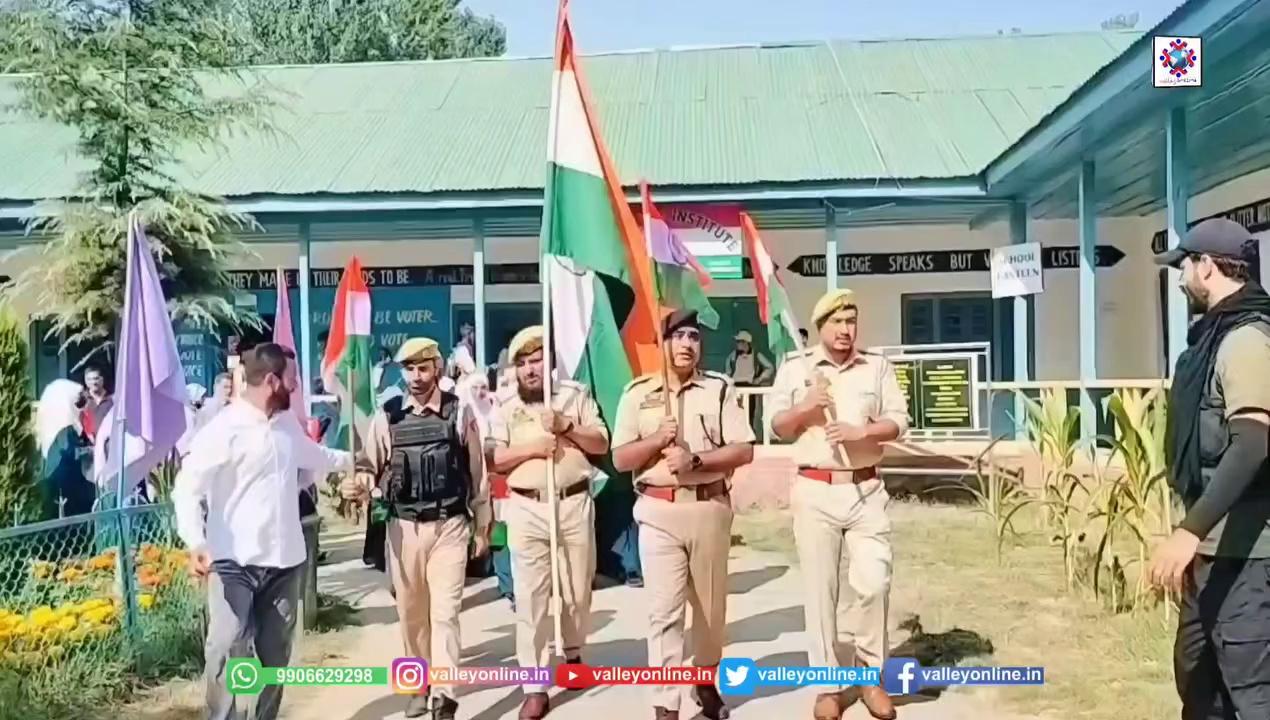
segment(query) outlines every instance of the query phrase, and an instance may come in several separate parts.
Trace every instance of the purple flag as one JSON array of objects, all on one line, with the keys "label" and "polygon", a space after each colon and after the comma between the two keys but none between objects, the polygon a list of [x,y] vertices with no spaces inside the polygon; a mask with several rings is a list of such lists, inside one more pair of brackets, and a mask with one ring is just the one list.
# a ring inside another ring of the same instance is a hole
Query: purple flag
[{"label": "purple flag", "polygon": [[[110,428],[111,437],[107,450],[107,473],[114,475],[120,466],[119,445],[123,445],[124,479],[116,478],[120,504],[136,485],[144,481],[150,471],[169,455],[187,428],[185,375],[153,256],[143,229],[135,215],[130,220],[128,238],[126,288],[117,352],[114,405],[109,418],[102,426]],[[118,442],[120,426],[124,429],[122,443]]]},{"label": "purple flag", "polygon": [[300,421],[302,427],[306,425],[307,414],[304,401],[304,389],[298,378],[299,356],[294,339],[289,300],[289,292],[284,271],[280,266],[276,271],[276,288],[277,288],[274,326],[273,331],[273,342],[284,348],[296,353],[297,383],[291,395],[291,407]]}]

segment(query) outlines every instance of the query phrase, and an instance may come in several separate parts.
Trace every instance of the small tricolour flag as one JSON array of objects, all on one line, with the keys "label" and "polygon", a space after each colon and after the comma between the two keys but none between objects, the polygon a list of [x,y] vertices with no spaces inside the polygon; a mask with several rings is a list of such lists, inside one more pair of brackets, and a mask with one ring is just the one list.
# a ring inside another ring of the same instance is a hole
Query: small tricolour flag
[{"label": "small tricolour flag", "polygon": [[[321,366],[321,374],[327,390],[339,397],[343,415],[355,430],[358,438],[364,444],[374,408],[373,389],[371,382],[371,298],[363,277],[360,261],[354,256],[345,267],[336,295],[331,318],[328,342]],[[351,443],[352,437],[340,438]]]},{"label": "small tricolour flag", "polygon": [[653,265],[656,290],[660,304],[667,309],[696,311],[701,324],[711,329],[717,329],[720,318],[710,303],[705,290],[711,283],[711,277],[693,254],[676,235],[652,200],[651,191],[647,183],[640,182],[645,231]]},{"label": "small tricolour flag", "polygon": [[744,247],[751,263],[756,289],[760,319],[767,328],[768,347],[778,359],[799,348],[797,333],[798,325],[794,319],[787,294],[779,277],[777,268],[758,233],[750,216],[742,211],[740,215]]}]

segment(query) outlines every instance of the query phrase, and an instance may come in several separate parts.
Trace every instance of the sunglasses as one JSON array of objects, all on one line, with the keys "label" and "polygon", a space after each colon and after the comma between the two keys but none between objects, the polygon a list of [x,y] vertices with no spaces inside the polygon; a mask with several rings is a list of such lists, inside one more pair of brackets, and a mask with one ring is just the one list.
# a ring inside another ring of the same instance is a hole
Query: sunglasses
[{"label": "sunglasses", "polygon": [[699,330],[693,329],[680,329],[671,334],[670,339],[674,340],[676,339],[681,340],[700,341],[702,336]]}]

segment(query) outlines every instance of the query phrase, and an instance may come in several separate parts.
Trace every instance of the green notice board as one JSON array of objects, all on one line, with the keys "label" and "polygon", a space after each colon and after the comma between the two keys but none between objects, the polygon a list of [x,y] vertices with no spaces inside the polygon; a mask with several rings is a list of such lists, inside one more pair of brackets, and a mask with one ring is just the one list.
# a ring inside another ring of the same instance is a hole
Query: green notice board
[{"label": "green notice board", "polygon": [[900,387],[906,398],[911,428],[933,430],[969,430],[975,428],[974,400],[974,358],[970,356],[945,356],[923,357],[908,356],[892,359]]}]

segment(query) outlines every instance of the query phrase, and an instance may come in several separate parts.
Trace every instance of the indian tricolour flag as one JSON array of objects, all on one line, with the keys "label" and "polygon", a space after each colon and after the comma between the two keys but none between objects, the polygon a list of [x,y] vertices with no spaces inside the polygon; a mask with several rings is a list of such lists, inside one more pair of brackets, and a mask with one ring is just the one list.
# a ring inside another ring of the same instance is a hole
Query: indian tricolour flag
[{"label": "indian tricolour flag", "polygon": [[788,353],[800,348],[801,343],[797,334],[798,326],[794,319],[787,294],[779,277],[777,269],[749,215],[742,211],[741,216],[743,242],[750,261],[756,287],[760,319],[767,329],[768,345],[771,352],[779,359]]},{"label": "indian tricolour flag", "polygon": [[575,55],[566,2],[561,4],[558,30],[548,138],[548,169],[542,231],[543,275],[549,287],[550,321],[558,368],[564,376],[589,385],[607,421],[612,424],[622,388],[633,376],[658,370],[661,358],[648,252],[639,227],[626,200],[618,175],[598,131],[597,117]]},{"label": "indian tricolour flag", "polygon": [[[371,380],[371,298],[363,277],[360,261],[354,256],[345,267],[336,295],[331,318],[328,342],[321,366],[321,375],[327,391],[339,396],[345,428],[350,423],[361,443],[365,442],[374,407]],[[352,438],[341,434],[341,441],[349,443],[346,447],[352,447]]]},{"label": "indian tricolour flag", "polygon": [[720,318],[710,303],[705,290],[711,283],[711,277],[694,255],[678,238],[652,200],[651,191],[647,183],[641,182],[640,187],[647,244],[652,260],[657,297],[662,307],[677,310],[697,311],[700,323],[711,329],[717,329]]}]

